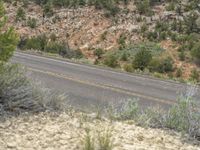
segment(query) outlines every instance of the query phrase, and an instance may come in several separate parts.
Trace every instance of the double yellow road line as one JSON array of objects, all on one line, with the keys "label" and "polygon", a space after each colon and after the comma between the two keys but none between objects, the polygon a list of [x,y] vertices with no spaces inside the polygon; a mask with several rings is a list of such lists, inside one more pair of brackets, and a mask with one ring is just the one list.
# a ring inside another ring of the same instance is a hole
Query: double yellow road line
[{"label": "double yellow road line", "polygon": [[60,74],[48,71],[41,70],[33,68],[29,68],[27,69],[33,72],[36,72],[52,76],[54,77],[63,79],[79,83],[86,85],[92,86],[95,87],[104,89],[113,91],[119,93],[128,95],[149,100],[156,102],[157,102],[170,105],[177,103],[174,101],[158,98],[150,96],[143,95],[135,92],[129,91],[122,89],[114,87],[110,85],[109,85],[94,83],[88,81],[84,81],[79,79],[74,79],[76,78],[69,77],[63,74]]}]

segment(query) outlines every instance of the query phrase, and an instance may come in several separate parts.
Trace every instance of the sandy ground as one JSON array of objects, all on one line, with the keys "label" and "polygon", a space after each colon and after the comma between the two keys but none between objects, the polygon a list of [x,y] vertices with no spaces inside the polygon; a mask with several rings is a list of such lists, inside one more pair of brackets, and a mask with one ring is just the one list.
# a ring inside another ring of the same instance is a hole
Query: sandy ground
[{"label": "sandy ground", "polygon": [[63,113],[59,114],[51,113],[43,113],[35,115],[22,115],[19,117],[13,117],[0,122],[0,150],[14,149],[23,150],[42,150],[46,149],[51,150],[82,150],[84,143],[84,138],[86,134],[86,129],[90,129],[90,135],[97,138],[97,134],[102,133],[107,130],[112,134],[111,140],[113,140],[114,150],[177,150],[200,150],[199,146],[185,139],[179,134],[171,131],[155,129],[143,128],[135,126],[133,122],[111,122],[110,120],[102,119],[100,120],[96,118],[95,114],[89,115],[84,114],[80,113]]}]

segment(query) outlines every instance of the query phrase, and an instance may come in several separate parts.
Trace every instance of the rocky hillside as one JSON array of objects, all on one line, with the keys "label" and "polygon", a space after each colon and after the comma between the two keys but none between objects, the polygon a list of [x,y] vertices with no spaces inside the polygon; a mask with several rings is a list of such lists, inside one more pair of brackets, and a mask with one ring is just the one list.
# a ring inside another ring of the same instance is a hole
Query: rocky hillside
[{"label": "rocky hillside", "polygon": [[93,7],[82,7],[75,9],[57,8],[59,9],[54,8],[54,15],[50,17],[43,17],[43,10],[41,6],[33,3],[30,4],[24,9],[26,13],[26,18],[30,18],[29,17],[37,19],[37,27],[33,29],[27,26],[27,20],[15,22],[17,9],[23,4],[19,3],[18,2],[17,6],[7,4],[6,8],[9,19],[10,24],[14,26],[19,34],[26,37],[39,35],[43,33],[48,35],[55,34],[58,39],[69,43],[69,46],[74,49],[80,49],[88,52],[93,49],[100,48],[107,50],[113,50],[119,47],[118,40],[123,33],[127,36],[127,42],[139,42],[141,39],[137,32],[140,28],[141,24],[136,22],[136,18],[138,17],[134,11],[136,6],[130,6],[131,11],[127,14],[126,12],[121,13],[115,18],[109,18],[105,16],[105,10],[98,10]]},{"label": "rocky hillside", "polygon": [[[103,63],[109,66],[114,67],[118,66],[126,71],[133,72],[134,69],[140,69],[143,71],[144,68],[136,67],[134,64],[132,67],[133,60],[131,56],[128,60],[123,58],[121,62],[121,57],[126,57],[133,54],[126,54],[122,55],[117,52],[115,59],[119,59],[114,65],[112,64],[104,63],[104,57],[100,56],[100,55],[119,50],[125,50],[135,45],[152,42],[158,45],[166,51],[161,54],[159,58],[165,58],[169,57],[172,59],[173,69],[159,69],[164,66],[146,66],[151,72],[167,73],[167,76],[188,79],[192,78],[193,74],[199,74],[199,69],[198,65],[193,58],[195,54],[191,56],[190,51],[195,48],[195,43],[199,43],[200,13],[198,10],[198,1],[193,0],[189,2],[187,0],[180,2],[166,1],[160,1],[151,6],[145,5],[147,3],[135,1],[130,1],[125,4],[120,2],[116,5],[120,11],[114,15],[110,15],[106,9],[98,9],[92,5],[88,5],[73,7],[65,7],[45,5],[39,5],[33,2],[20,2],[6,3],[6,9],[9,20],[9,25],[13,25],[22,38],[20,39],[25,39],[38,36],[44,34],[48,37],[50,42],[53,39],[67,44],[70,49],[81,50],[85,57],[91,60],[95,63]],[[28,48],[37,49],[34,46]],[[166,62],[160,62],[161,65]],[[96,51],[99,49],[103,51]]]}]

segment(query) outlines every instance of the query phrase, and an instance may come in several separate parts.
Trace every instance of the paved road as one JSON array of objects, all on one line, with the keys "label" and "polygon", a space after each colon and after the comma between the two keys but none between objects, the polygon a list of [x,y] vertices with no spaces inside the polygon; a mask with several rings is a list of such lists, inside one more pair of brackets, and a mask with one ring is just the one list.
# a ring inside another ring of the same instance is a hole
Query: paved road
[{"label": "paved road", "polygon": [[[148,77],[136,75],[133,75],[93,66],[80,64],[39,56],[27,54],[16,52],[14,56],[11,61],[14,63],[19,63],[25,65],[31,73],[30,77],[36,79],[44,84],[45,86],[54,90],[63,92],[67,93],[69,101],[73,106],[84,108],[82,109],[101,107],[109,105],[107,104],[112,104],[116,106],[120,106],[125,100],[137,98],[140,104],[144,107],[154,105],[160,105],[166,108],[175,103],[177,98],[180,94],[185,92],[188,88],[188,86],[184,84],[178,84],[174,82],[168,81],[164,81]],[[200,91],[198,88],[195,96],[197,100],[200,100]]]}]

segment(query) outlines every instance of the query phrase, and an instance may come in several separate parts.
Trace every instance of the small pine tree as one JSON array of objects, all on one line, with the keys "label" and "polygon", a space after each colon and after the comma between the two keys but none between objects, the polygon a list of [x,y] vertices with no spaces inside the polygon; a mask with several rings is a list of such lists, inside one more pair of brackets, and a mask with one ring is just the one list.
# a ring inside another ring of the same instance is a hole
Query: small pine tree
[{"label": "small pine tree", "polygon": [[4,29],[6,24],[7,18],[5,15],[5,11],[2,0],[0,0],[0,26],[1,24],[0,29],[0,61],[3,62],[8,61],[11,56],[12,56],[18,42],[18,37],[14,30],[15,29],[11,27],[6,29],[7,30],[2,30],[3,27]]}]

